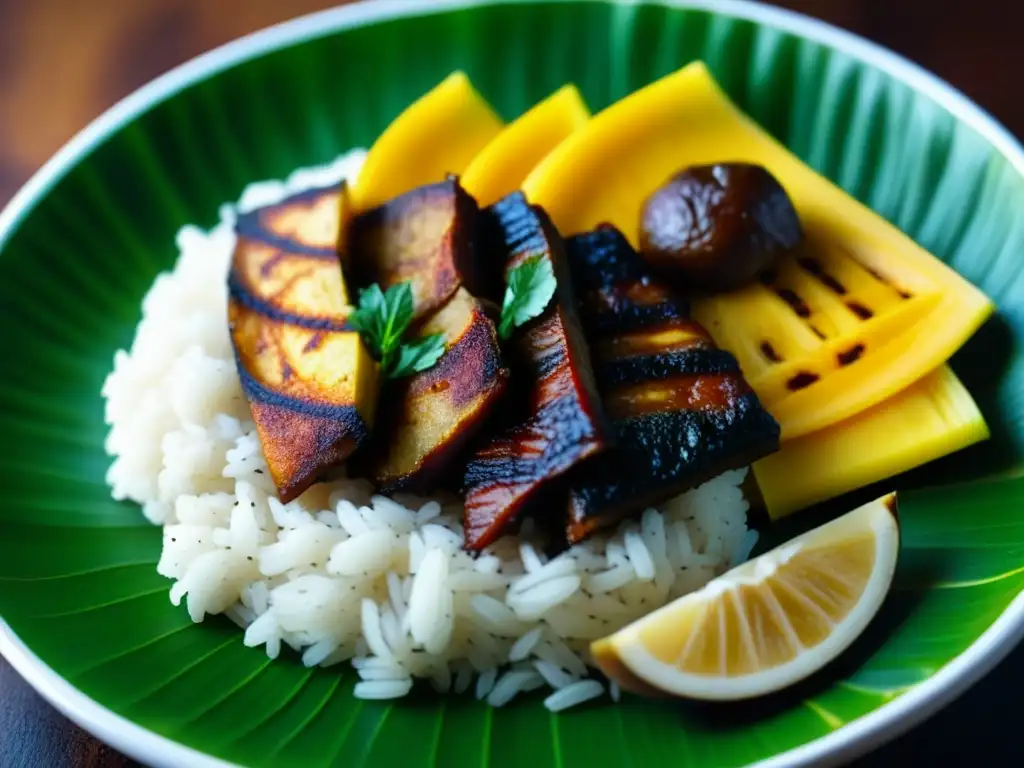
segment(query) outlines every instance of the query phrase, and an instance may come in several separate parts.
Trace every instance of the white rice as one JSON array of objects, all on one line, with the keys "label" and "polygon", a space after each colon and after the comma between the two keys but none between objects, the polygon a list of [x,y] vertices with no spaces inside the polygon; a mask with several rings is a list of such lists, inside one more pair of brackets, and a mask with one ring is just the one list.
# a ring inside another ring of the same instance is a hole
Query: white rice
[{"label": "white rice", "polygon": [[291,193],[355,176],[366,153],[355,151],[324,167],[299,170],[286,180],[250,184],[236,206],[222,206],[219,224],[208,232],[188,225],[178,233],[179,258],[173,270],[159,276],[143,301],[143,315],[130,351],[118,351],[103,390],[109,433],[105,447],[115,459],[107,477],[115,499],[133,499],[165,533],[158,571],[173,581],[169,597],[198,623],[211,614],[224,614],[245,630],[245,643],[277,658],[283,644],[298,651],[306,667],[350,662],[360,676],[354,695],[370,700],[406,696],[416,678],[429,680],[437,691],[462,693],[474,687],[476,697],[496,707],[540,686],[553,690],[544,703],[553,712],[604,695],[604,684],[591,678],[584,651],[591,641],[700,586],[747,556],[757,538],[745,528],[746,503],[739,487],[746,470],[730,472],[645,514],[548,561],[528,524],[518,536],[500,540],[475,560],[463,551],[460,500],[379,497],[365,481],[352,479],[317,485],[289,504],[279,503],[239,384],[226,323],[226,273],[233,247],[236,214],[278,201]]}]

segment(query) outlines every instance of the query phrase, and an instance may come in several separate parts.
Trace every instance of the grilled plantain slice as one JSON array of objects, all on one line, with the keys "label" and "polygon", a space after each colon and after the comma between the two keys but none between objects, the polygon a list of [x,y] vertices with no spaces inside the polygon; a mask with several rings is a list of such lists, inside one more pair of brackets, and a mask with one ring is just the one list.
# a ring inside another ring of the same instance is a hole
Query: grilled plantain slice
[{"label": "grilled plantain slice", "polygon": [[347,293],[336,247],[344,214],[344,190],[336,187],[303,193],[277,204],[240,216],[236,226],[237,242],[229,275],[229,327],[241,381],[275,485],[283,503],[293,499],[351,455],[367,439],[373,420],[378,390],[378,365],[369,355],[358,333],[348,327]]},{"label": "grilled plantain slice", "polygon": [[462,188],[456,178],[450,178],[446,181],[419,187],[357,217],[352,222],[350,239],[354,281],[360,285],[379,283],[383,289],[407,281],[411,282],[414,306],[414,321],[421,321],[441,309],[463,283],[473,295],[492,298],[500,275],[498,267],[490,267],[490,260],[477,259],[474,248],[478,213],[476,202]]},{"label": "grilled plantain slice", "polygon": [[365,460],[365,472],[383,492],[406,491],[423,493],[448,480],[462,458],[464,450],[483,424],[506,389],[509,373],[502,363],[494,324],[477,300],[461,287],[446,306],[423,324],[422,335],[443,334],[447,351],[432,368],[396,382],[386,401],[394,406],[381,409],[378,428]]},{"label": "grilled plantain slice", "polygon": [[505,254],[506,275],[533,256],[550,260],[557,280],[556,294],[544,313],[516,332],[512,346],[513,398],[515,402],[505,428],[477,449],[465,471],[465,527],[467,548],[478,551],[500,537],[519,513],[536,504],[547,487],[579,462],[606,447],[608,430],[591,368],[590,353],[580,327],[562,239],[543,210],[529,205],[522,194],[516,191],[484,211],[487,254]]},{"label": "grilled plantain slice", "polygon": [[615,447],[581,464],[569,474],[570,496],[566,533],[570,542],[578,542],[597,529],[666,500],[725,471],[744,466],[778,449],[779,427],[743,379],[736,361],[731,354],[716,348],[706,330],[688,317],[686,305],[649,276],[646,266],[621,233],[608,224],[595,231],[568,239],[567,250],[581,309],[581,319],[594,356],[596,377],[611,424]]}]

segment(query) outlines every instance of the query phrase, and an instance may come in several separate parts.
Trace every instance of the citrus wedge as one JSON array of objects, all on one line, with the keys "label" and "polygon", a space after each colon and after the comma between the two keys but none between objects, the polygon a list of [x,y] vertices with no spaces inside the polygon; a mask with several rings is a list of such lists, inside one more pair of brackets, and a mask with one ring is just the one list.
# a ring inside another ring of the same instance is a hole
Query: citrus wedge
[{"label": "citrus wedge", "polygon": [[739,700],[777,691],[810,675],[835,658],[857,638],[879,610],[891,584],[900,547],[896,495],[891,494],[856,509],[722,575],[698,591],[680,598],[591,646],[592,655],[605,674],[628,690],[648,695],[654,691],[695,699]]}]

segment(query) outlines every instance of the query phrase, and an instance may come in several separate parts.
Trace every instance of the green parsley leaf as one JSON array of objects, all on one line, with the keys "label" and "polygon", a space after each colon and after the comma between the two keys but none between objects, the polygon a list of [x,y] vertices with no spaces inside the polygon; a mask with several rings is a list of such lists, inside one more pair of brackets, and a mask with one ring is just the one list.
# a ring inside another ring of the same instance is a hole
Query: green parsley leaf
[{"label": "green parsley leaf", "polygon": [[383,360],[397,348],[405,331],[412,319],[413,311],[411,288],[407,282],[390,287],[385,295],[378,284],[373,284],[360,292],[358,307],[349,318],[349,324],[360,332],[374,356]]},{"label": "green parsley leaf", "polygon": [[361,334],[371,353],[375,357],[380,358],[383,352],[382,345],[384,334],[385,309],[386,305],[385,297],[378,284],[374,284],[360,292],[358,308],[348,317],[349,324]]},{"label": "green parsley leaf", "polygon": [[433,336],[415,340],[408,344],[403,344],[402,340],[412,320],[414,309],[411,286],[408,281],[392,286],[384,293],[377,283],[362,290],[359,296],[359,305],[349,317],[349,324],[359,332],[371,353],[381,364],[385,378],[396,378],[424,370],[435,364],[445,350],[443,336]]},{"label": "green parsley leaf", "polygon": [[510,272],[504,297],[499,326],[499,334],[502,339],[508,339],[514,329],[537,317],[546,309],[554,294],[557,283],[550,260],[539,256],[532,256]]},{"label": "green parsley leaf", "polygon": [[422,337],[400,347],[397,357],[387,376],[392,379],[404,377],[430,368],[440,359],[446,349],[443,335],[437,334],[426,337]]}]

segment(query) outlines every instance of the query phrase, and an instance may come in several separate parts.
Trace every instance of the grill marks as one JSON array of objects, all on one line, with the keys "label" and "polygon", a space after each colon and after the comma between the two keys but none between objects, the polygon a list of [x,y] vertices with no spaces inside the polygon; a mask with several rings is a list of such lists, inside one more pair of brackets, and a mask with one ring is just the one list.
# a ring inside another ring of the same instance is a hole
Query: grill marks
[{"label": "grill marks", "polygon": [[240,216],[236,226],[237,242],[228,279],[230,331],[243,391],[248,401],[280,500],[289,502],[347,458],[368,438],[376,398],[377,372],[357,333],[348,328],[347,292],[335,247],[344,209],[344,189],[339,187],[307,191],[277,204]]},{"label": "grill marks", "polygon": [[762,354],[769,362],[776,363],[782,362],[782,357],[777,352],[772,344],[767,341],[763,341],[760,345],[760,349]]},{"label": "grill marks", "polygon": [[817,259],[809,257],[803,257],[796,260],[800,267],[816,278],[836,294],[841,296],[846,295],[847,289],[836,279],[825,271],[823,266]]},{"label": "grill marks", "polygon": [[[619,231],[605,225],[596,231],[569,239],[567,246],[574,283],[581,300],[581,318],[593,351],[597,384],[612,422],[613,447],[588,460],[568,474],[570,494],[566,535],[570,542],[579,541],[597,529],[667,499],[729,469],[745,465],[778,448],[779,428],[743,379],[734,357],[714,346],[704,329],[688,318],[686,305],[647,275],[646,267]],[[641,341],[644,335],[675,339],[666,346]]]},{"label": "grill marks", "polygon": [[[847,310],[863,321],[871,320],[876,313],[862,302],[848,297],[849,289],[838,279],[827,271],[825,265],[817,258],[810,256],[801,256],[796,259],[796,264],[801,271],[811,276],[839,298]],[[778,284],[780,277],[778,270],[772,269],[763,271],[759,276],[760,282],[771,290],[792,309],[797,316],[806,320],[812,317],[814,310],[810,307],[797,290],[792,287]],[[910,293],[895,286],[876,271],[862,264],[862,269],[877,281],[892,288],[904,300],[913,297]],[[812,331],[821,339],[827,338],[815,325],[808,324]]]},{"label": "grill marks", "polygon": [[537,508],[539,501],[548,498],[553,486],[573,465],[605,448],[607,430],[591,368],[590,355],[575,313],[575,299],[562,240],[542,210],[530,206],[520,193],[513,193],[485,211],[485,252],[491,259],[503,254],[506,274],[532,256],[550,260],[558,283],[555,297],[543,314],[519,330],[512,340],[510,365],[519,384],[510,394],[502,429],[478,448],[466,467],[464,482],[466,493],[464,524],[468,549],[481,549],[501,536],[522,512]]}]

